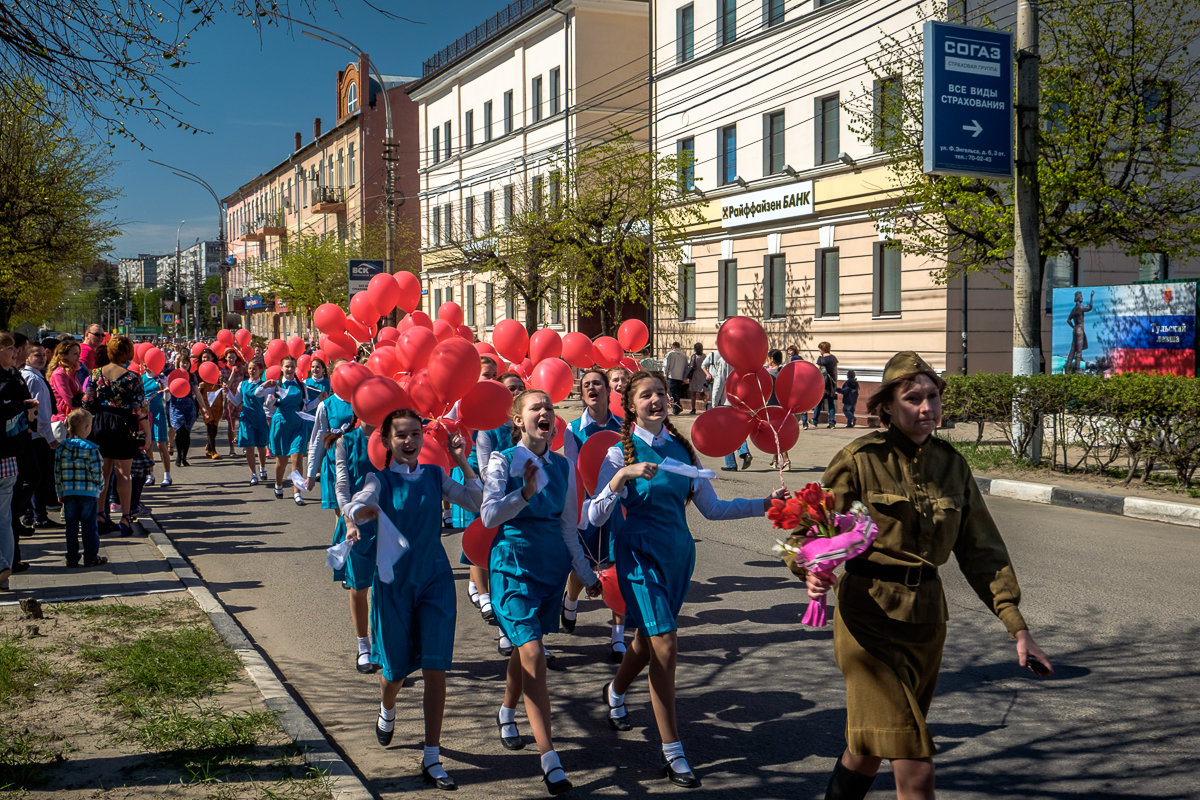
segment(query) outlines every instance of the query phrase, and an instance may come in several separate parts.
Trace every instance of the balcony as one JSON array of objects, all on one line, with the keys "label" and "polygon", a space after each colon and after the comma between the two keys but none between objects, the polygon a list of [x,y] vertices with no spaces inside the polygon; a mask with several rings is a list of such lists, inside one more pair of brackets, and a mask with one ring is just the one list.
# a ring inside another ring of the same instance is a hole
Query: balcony
[{"label": "balcony", "polygon": [[346,210],[346,204],[345,189],[338,187],[317,187],[312,190],[311,197],[311,208],[313,213],[322,214],[344,214]]},{"label": "balcony", "polygon": [[281,211],[260,219],[260,224],[257,232],[265,237],[281,237],[286,236],[287,230],[284,224],[284,213]]},{"label": "balcony", "polygon": [[258,221],[254,220],[242,224],[240,234],[241,239],[248,242],[260,242],[264,241],[265,237],[260,231]]}]

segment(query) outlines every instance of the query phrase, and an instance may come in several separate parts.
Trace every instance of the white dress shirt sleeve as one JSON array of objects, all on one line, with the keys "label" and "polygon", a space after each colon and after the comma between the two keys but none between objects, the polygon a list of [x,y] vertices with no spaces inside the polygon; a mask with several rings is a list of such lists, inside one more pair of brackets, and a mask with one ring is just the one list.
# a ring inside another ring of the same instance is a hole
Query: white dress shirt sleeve
[{"label": "white dress shirt sleeve", "polygon": [[323,401],[317,407],[308,449],[308,464],[306,477],[315,479],[320,469],[326,450],[324,438],[331,430],[328,420],[328,413],[325,405]]},{"label": "white dress shirt sleeve", "polygon": [[608,450],[600,468],[597,482],[598,490],[595,496],[586,504],[587,520],[593,525],[598,527],[607,522],[620,498],[624,496],[627,491],[623,488],[619,494],[612,491],[609,486],[612,479],[618,471],[624,467],[624,454],[621,446],[615,445]]},{"label": "white dress shirt sleeve", "polygon": [[505,490],[508,476],[508,463],[501,453],[492,453],[484,471],[482,499],[479,513],[486,527],[496,527],[516,516],[528,504],[522,494],[522,489],[518,488],[506,494]]},{"label": "white dress shirt sleeve", "polygon": [[468,511],[475,512],[480,510],[482,498],[482,484],[478,477],[465,480],[461,483],[455,480],[447,473],[443,472],[442,489],[443,498]]},{"label": "white dress shirt sleeve", "polygon": [[574,468],[572,464],[568,469],[568,477],[566,495],[561,520],[562,537],[570,556],[572,569],[585,586],[593,585],[598,579],[584,551],[578,531],[579,514],[576,501],[577,494]]},{"label": "white dress shirt sleeve", "polygon": [[727,520],[759,517],[765,515],[766,505],[762,499],[751,499],[741,498],[725,501],[718,498],[709,480],[705,478],[694,478],[692,482],[692,500],[696,507],[705,518],[712,520]]},{"label": "white dress shirt sleeve", "polygon": [[351,517],[357,524],[357,512],[363,508],[373,506],[378,508],[380,491],[381,487],[378,478],[372,473],[365,479],[363,488],[352,497],[347,505],[343,507],[343,513]]}]

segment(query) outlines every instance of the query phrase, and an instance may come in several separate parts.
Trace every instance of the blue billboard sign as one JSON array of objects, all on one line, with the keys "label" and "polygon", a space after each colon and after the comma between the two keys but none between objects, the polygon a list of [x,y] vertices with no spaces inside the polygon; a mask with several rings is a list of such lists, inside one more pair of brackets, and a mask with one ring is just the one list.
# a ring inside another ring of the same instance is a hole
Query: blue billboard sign
[{"label": "blue billboard sign", "polygon": [[1007,32],[932,21],[924,25],[923,172],[991,178],[1012,176],[1014,160],[1013,133],[1013,54],[1012,35]]},{"label": "blue billboard sign", "polygon": [[376,275],[385,272],[384,260],[362,259],[348,259],[348,294],[351,299],[356,293],[367,290],[370,279]]}]

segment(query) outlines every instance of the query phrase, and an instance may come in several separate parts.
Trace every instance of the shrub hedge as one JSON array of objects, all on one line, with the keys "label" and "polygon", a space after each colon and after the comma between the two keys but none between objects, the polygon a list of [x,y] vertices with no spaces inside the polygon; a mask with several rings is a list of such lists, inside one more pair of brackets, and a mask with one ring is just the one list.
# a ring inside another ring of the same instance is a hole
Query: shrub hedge
[{"label": "shrub hedge", "polygon": [[[1170,469],[1181,487],[1190,487],[1200,462],[1200,380],[1184,377],[1127,373],[1107,378],[1088,375],[1034,375],[982,374],[947,377],[944,410],[946,420],[978,424],[981,440],[984,423],[996,423],[1011,447],[1022,452],[1039,424],[1051,454],[1051,467],[1068,471],[1104,471],[1111,468],[1124,468],[1127,484],[1139,472],[1145,479],[1158,465]],[[1021,440],[1014,439],[1013,400],[1022,397],[1019,409]]]}]

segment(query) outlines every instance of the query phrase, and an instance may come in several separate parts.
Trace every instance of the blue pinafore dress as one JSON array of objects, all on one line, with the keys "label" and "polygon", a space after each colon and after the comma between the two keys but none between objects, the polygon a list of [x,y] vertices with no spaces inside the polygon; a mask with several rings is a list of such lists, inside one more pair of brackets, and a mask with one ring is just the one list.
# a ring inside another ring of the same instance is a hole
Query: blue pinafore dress
[{"label": "blue pinafore dress", "polygon": [[269,429],[264,406],[265,399],[254,394],[263,384],[263,380],[253,381],[247,378],[240,383],[238,389],[241,401],[238,430],[238,446],[245,448],[259,448],[268,446]]},{"label": "blue pinafore dress", "polygon": [[394,564],[394,582],[384,583],[375,575],[371,595],[372,661],[381,665],[383,677],[389,681],[399,681],[418,669],[448,671],[452,662],[456,614],[453,573],[440,539],[443,470],[435,465],[424,465],[416,478],[408,480],[388,469],[376,473],[381,487],[379,502],[381,510],[408,540],[409,550]]},{"label": "blue pinafore dress", "polygon": [[[146,372],[143,376],[143,392],[148,403],[153,443],[168,442],[168,430],[166,406],[163,399],[165,381],[161,383],[158,377]],[[151,449],[151,445],[147,442],[147,450]]]},{"label": "blue pinafore dress", "polygon": [[[489,562],[489,583],[491,598],[498,626],[516,647],[557,631],[561,600],[571,566],[570,555],[562,537],[562,517],[571,466],[563,456],[548,451],[548,462],[545,467],[548,479],[547,486],[532,497],[524,508],[512,519],[501,524],[491,550]],[[522,477],[509,475],[507,479],[504,495],[517,490],[523,485]],[[510,447],[501,454],[510,465],[516,447]]]},{"label": "blue pinafore dress", "polygon": [[[486,436],[490,444],[492,453],[500,453],[512,447],[511,433],[513,428],[511,423],[506,423],[500,427],[485,431],[474,431],[473,436],[474,445],[471,452],[468,456],[468,462],[477,475],[481,478],[486,465],[479,466],[477,448],[480,440]],[[466,528],[477,518],[479,514],[452,504],[451,508],[452,516],[452,524],[456,527]],[[456,466],[451,474],[456,480],[462,480],[462,471]],[[465,565],[472,566],[464,551],[460,556],[459,563]]]},{"label": "blue pinafore dress", "polygon": [[[333,448],[322,448],[324,453],[320,465],[320,485],[321,507],[325,509],[338,509],[335,488],[336,480],[336,455]],[[323,401],[328,425],[331,430],[351,424],[355,418],[350,404],[335,395],[331,395]]]},{"label": "blue pinafore dress", "polygon": [[[588,522],[585,528],[580,530],[581,542],[587,555],[596,563],[612,562],[614,557],[613,552],[613,538],[619,533],[625,517],[614,508],[614,512],[603,525],[598,527]],[[566,435],[573,437],[575,441],[575,450],[577,454],[588,438],[596,433],[606,430],[621,432],[621,421],[614,415],[610,414],[606,424],[602,426],[591,421],[585,427],[582,416],[568,424]],[[582,487],[582,481],[576,481],[581,498],[590,499]],[[578,507],[583,509],[583,503],[579,502]]]},{"label": "blue pinafore dress", "polygon": [[303,422],[298,415],[304,406],[305,388],[297,381],[293,380],[280,384],[276,389],[277,400],[271,421],[269,443],[272,453],[279,458],[304,452],[306,443],[303,437]]},{"label": "blue pinafore dress", "polygon": [[[695,544],[687,524],[685,506],[691,486],[690,478],[660,469],[650,481],[640,478],[627,484],[626,496],[620,500],[627,514],[619,534],[614,540],[615,564],[619,587],[626,602],[626,627],[638,629],[650,636],[677,630],[676,619],[686,598],[695,564]],[[655,449],[634,435],[635,461],[660,463],[668,456],[689,464],[691,459],[686,449],[672,438]]]},{"label": "blue pinafore dress", "polygon": [[[360,538],[351,548],[343,568],[333,570],[333,581],[338,582],[344,581],[356,590],[370,589],[376,570],[376,555],[377,525],[372,521],[360,525]],[[359,427],[341,436],[346,459],[346,465],[349,475],[351,497],[362,489],[367,476],[376,471],[369,459],[367,447],[368,438]],[[332,544],[337,545],[345,540],[346,528],[344,517],[338,514]],[[335,447],[326,452],[336,455]],[[336,470],[336,465],[330,469]]]}]

